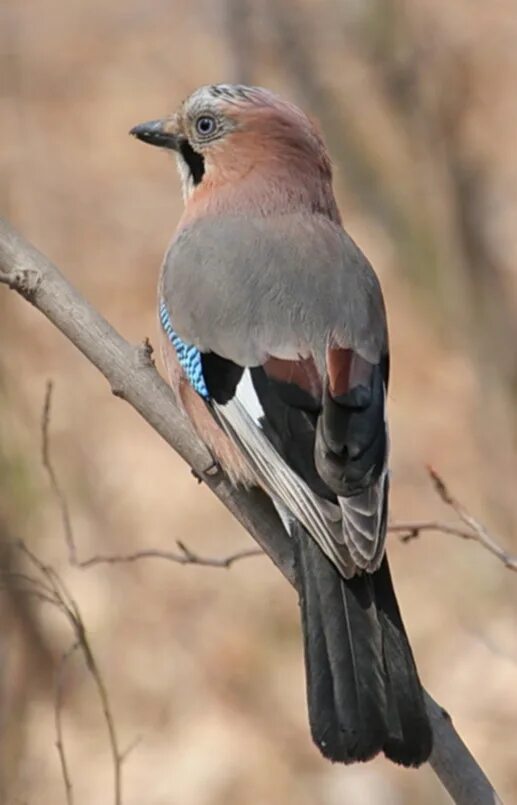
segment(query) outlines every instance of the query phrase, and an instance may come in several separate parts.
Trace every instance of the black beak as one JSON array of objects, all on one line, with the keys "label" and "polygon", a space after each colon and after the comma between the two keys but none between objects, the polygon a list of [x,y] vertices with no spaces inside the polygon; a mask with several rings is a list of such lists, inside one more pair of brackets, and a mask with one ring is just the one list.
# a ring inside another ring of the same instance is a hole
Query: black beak
[{"label": "black beak", "polygon": [[174,150],[178,150],[180,143],[180,138],[174,133],[167,131],[167,124],[170,122],[166,120],[154,120],[136,125],[130,130],[129,134],[146,143],[157,146]]}]

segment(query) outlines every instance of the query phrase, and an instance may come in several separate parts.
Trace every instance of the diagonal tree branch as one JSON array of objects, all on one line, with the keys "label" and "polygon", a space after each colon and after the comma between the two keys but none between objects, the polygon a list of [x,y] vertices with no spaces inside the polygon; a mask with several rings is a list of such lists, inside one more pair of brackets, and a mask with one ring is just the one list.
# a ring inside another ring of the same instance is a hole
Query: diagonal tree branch
[{"label": "diagonal tree branch", "polygon": [[[129,402],[172,448],[182,456],[266,552],[291,584],[296,584],[291,544],[269,499],[258,490],[235,490],[219,471],[214,474],[211,456],[195,435],[187,420],[176,407],[170,389],[153,366],[148,346],[134,347],[127,343],[89,303],[85,301],[51,262],[0,219],[0,281],[19,293],[44,314],[106,377],[114,393]],[[426,700],[435,738],[430,764],[457,805],[493,805],[501,801],[487,778],[456,732],[448,715],[427,693]]]}]

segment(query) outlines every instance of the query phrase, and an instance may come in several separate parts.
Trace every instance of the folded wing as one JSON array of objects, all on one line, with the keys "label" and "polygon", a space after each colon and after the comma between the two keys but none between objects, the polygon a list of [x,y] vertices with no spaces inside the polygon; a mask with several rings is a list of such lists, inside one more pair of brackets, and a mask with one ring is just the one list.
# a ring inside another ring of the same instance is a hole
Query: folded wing
[{"label": "folded wing", "polygon": [[[306,527],[346,578],[358,570],[378,568],[382,558],[386,526],[387,463],[388,441],[384,414],[388,379],[388,349],[384,307],[378,280],[366,259],[340,227],[318,216],[286,216],[281,221],[231,219],[202,221],[196,231],[180,234],[167,257],[162,284],[162,300],[183,341],[194,344],[201,354],[203,375],[214,416],[241,449],[259,480],[276,502]],[[207,250],[199,249],[200,242],[211,244]]]}]

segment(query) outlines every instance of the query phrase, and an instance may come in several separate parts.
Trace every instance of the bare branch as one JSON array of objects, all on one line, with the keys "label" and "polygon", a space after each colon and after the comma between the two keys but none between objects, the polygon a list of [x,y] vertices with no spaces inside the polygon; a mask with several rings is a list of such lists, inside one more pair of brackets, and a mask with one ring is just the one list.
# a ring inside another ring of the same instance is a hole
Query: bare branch
[{"label": "bare branch", "polygon": [[[9,579],[9,581],[28,585],[27,591],[38,592],[50,599],[52,603],[57,603],[56,599],[53,596],[52,589],[46,585],[43,581],[35,576],[28,574],[12,570],[4,570],[0,575]],[[22,585],[21,589],[23,592],[24,588]]]},{"label": "bare branch", "polygon": [[[47,381],[42,416],[42,456],[43,464],[48,473],[61,513],[66,544],[70,563],[75,567],[86,568],[101,564],[131,563],[142,559],[157,558],[183,565],[190,564],[215,568],[229,568],[236,562],[242,559],[265,554],[260,548],[242,550],[221,558],[202,557],[194,552],[180,540],[176,541],[180,553],[159,549],[142,549],[129,554],[111,555],[96,555],[84,560],[79,560],[66,496],[60,485],[52,463],[49,432],[51,417],[51,405],[53,385],[51,381]],[[51,574],[53,584],[60,586],[60,578],[53,570],[42,565],[39,569],[44,575]],[[141,346],[149,360],[152,354],[152,348],[147,338]],[[31,578],[31,584],[42,584],[38,579]],[[66,588],[61,587],[61,592],[65,598],[67,594]],[[72,608],[75,604],[72,598],[68,602]]]},{"label": "bare branch", "polygon": [[442,501],[454,511],[467,528],[442,523],[435,521],[428,521],[412,523],[401,523],[390,525],[389,531],[402,534],[401,539],[405,542],[418,537],[422,532],[431,531],[446,533],[458,536],[463,539],[476,541],[496,557],[509,569],[517,572],[517,556],[511,554],[504,549],[496,538],[452,495],[443,479],[432,467],[428,466],[427,469],[436,491]]},{"label": "bare branch", "polygon": [[142,739],[142,735],[137,735],[126,747],[120,754],[119,759],[121,764],[125,763],[128,758],[139,744],[141,743]]},{"label": "bare branch", "polygon": [[221,558],[203,557],[195,553],[182,542],[176,541],[181,554],[158,549],[143,549],[129,554],[113,555],[95,555],[85,560],[79,560],[78,566],[84,568],[90,567],[94,565],[107,564],[130,563],[144,559],[155,558],[169,561],[183,565],[189,564],[217,568],[229,568],[236,562],[243,559],[260,555],[264,555],[264,551],[258,548],[240,551]]},{"label": "bare branch", "polygon": [[[187,462],[257,541],[292,585],[296,586],[295,567],[291,542],[267,496],[258,490],[234,489],[221,472],[211,475],[206,471],[213,465],[211,456],[196,436],[183,414],[176,408],[170,389],[159,375],[149,359],[143,359],[141,352],[130,345],[80,296],[53,264],[10,228],[6,222],[0,220],[0,280],[29,300],[101,371],[118,394],[135,408],[143,417]],[[456,732],[447,714],[427,694],[426,699],[435,739],[430,763],[435,772],[458,805],[494,805],[501,802],[493,787]],[[120,754],[116,748],[117,767],[120,773]]]},{"label": "bare branch", "polygon": [[72,784],[65,752],[61,717],[63,693],[63,679],[66,663],[71,656],[79,647],[79,642],[74,642],[70,648],[63,654],[56,673],[55,690],[54,713],[56,736],[56,746],[59,756],[65,789],[66,801],[67,805],[73,805],[74,800]]},{"label": "bare branch", "polygon": [[74,565],[77,564],[77,556],[68,504],[66,498],[61,489],[56,476],[51,459],[50,444],[50,431],[49,433],[53,385],[51,380],[47,382],[41,422],[42,446],[42,462],[48,474],[51,486],[60,508],[70,563]]},{"label": "bare branch", "polygon": [[88,640],[83,626],[81,621],[82,630],[81,641],[81,646],[87,666],[94,680],[101,703],[104,716],[109,736],[109,740],[112,757],[114,772],[114,801],[115,805],[122,805],[122,766],[125,755],[119,750],[117,734],[106,687]]},{"label": "bare branch", "polygon": [[499,543],[477,519],[469,513],[467,509],[452,496],[442,478],[433,468],[429,466],[428,471],[437,492],[440,497],[447,505],[451,506],[458,516],[472,531],[470,538],[478,542],[490,552],[502,561],[505,566],[517,572],[517,557],[511,555],[502,548]]},{"label": "bare branch", "polygon": [[[78,606],[76,602],[55,570],[46,564],[22,541],[18,541],[16,545],[32,566],[41,576],[31,588],[33,577],[28,574],[15,574],[29,585],[24,591],[40,600],[54,605],[67,619],[72,629],[75,639],[74,645],[63,655],[59,670],[62,675],[62,667],[73,651],[80,649],[89,672],[94,682],[101,704],[108,734],[114,772],[114,805],[122,805],[122,765],[125,755],[120,750],[113,716],[106,687],[101,673],[90,645],[87,631]],[[56,688],[55,720],[57,737],[56,744],[59,754],[67,798],[67,805],[71,805],[72,790],[63,745],[60,716],[61,712],[61,680],[59,676]]]},{"label": "bare branch", "polygon": [[433,728],[433,749],[429,763],[456,805],[504,805],[477,762],[454,728],[450,715],[424,690],[427,711]]},{"label": "bare branch", "polygon": [[464,539],[472,539],[471,532],[456,526],[438,521],[430,521],[420,521],[396,522],[388,525],[388,531],[399,535],[399,539],[403,542],[408,542],[419,537],[423,532],[434,532],[454,535]]}]

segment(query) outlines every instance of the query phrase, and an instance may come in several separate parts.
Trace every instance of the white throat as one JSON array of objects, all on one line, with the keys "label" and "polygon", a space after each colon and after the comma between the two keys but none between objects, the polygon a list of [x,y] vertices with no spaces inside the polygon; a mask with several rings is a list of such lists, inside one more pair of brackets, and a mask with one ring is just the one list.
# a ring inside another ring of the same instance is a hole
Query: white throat
[{"label": "white throat", "polygon": [[190,197],[195,187],[191,171],[183,157],[180,153],[176,153],[176,163],[181,182],[183,200],[185,204]]}]

